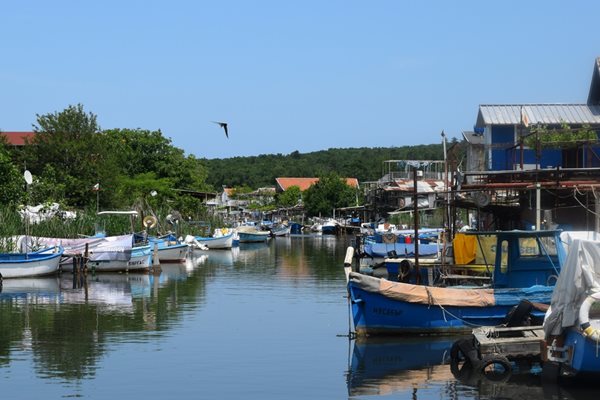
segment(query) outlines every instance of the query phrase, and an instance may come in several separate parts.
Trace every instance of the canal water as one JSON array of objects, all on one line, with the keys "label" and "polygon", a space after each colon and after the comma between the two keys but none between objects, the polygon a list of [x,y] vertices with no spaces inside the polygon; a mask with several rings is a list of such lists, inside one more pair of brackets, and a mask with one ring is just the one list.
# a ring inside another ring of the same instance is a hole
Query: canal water
[{"label": "canal water", "polygon": [[349,320],[343,263],[346,248],[352,241],[352,237],[314,236],[294,236],[274,239],[268,244],[243,245],[232,250],[196,252],[185,264],[162,265],[162,274],[99,274],[82,279],[65,272],[59,277],[5,280],[0,293],[0,395],[2,399],[49,399],[72,398],[95,399],[346,399],[433,399],[542,399],[597,398],[593,389],[576,387],[541,386],[539,377],[528,375],[490,381],[463,371],[452,371],[448,363],[450,347],[456,338],[400,338],[349,340]]}]

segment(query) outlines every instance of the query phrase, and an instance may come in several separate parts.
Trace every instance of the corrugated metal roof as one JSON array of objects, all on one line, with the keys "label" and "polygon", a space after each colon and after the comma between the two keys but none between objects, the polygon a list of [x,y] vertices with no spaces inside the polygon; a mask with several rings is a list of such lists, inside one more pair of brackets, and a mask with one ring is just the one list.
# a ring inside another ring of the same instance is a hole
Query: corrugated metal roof
[{"label": "corrugated metal roof", "polygon": [[[417,192],[422,193],[431,192],[435,192],[444,191],[444,182],[436,180],[418,180],[417,183]],[[388,186],[383,189],[386,191],[397,191],[414,192],[414,180],[408,179],[396,179],[394,182],[395,186]]]},{"label": "corrugated metal roof", "polygon": [[521,111],[525,115],[530,124],[548,124],[548,125],[565,123],[572,124],[589,124],[591,125],[600,124],[600,105],[574,104],[523,104],[521,105],[480,105],[476,126],[481,127],[488,125],[514,125],[521,124]]}]

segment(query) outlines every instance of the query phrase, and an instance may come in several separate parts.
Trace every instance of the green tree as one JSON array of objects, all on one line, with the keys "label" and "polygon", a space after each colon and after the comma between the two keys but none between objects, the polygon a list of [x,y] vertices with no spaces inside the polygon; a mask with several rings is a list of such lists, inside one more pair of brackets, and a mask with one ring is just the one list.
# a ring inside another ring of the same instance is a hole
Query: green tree
[{"label": "green tree", "polygon": [[[85,112],[82,104],[75,106],[70,106],[61,112],[42,115],[36,115],[38,124],[33,126],[36,133],[32,146],[27,146],[27,164],[32,173],[38,176],[41,181],[47,180],[64,188],[64,199],[67,204],[80,207],[87,205],[95,200],[95,196],[91,195],[91,187],[100,180],[112,180],[115,171],[104,164],[106,154],[105,147],[100,134],[100,130],[95,114]],[[46,168],[50,164],[53,168]]]},{"label": "green tree", "polygon": [[299,203],[298,202],[302,200],[302,192],[298,186],[292,186],[283,192],[279,193],[276,197],[276,202],[277,206],[282,207],[292,207]]},{"label": "green tree", "polygon": [[24,191],[25,183],[23,176],[13,163],[5,144],[4,137],[0,135],[2,139],[0,142],[0,204],[14,204],[22,201],[22,195]]},{"label": "green tree", "polygon": [[324,215],[332,215],[333,209],[355,205],[356,201],[356,190],[346,184],[345,180],[335,173],[330,173],[319,178],[319,181],[306,190],[303,194],[304,207],[309,216]]},{"label": "green tree", "polygon": [[202,162],[191,155],[186,157],[183,151],[173,146],[170,139],[164,137],[161,131],[152,131],[140,129],[113,129],[104,132],[109,148],[109,153],[114,155],[116,163],[122,166],[122,173],[129,177],[151,172],[159,179],[168,178],[171,183],[171,188],[201,191],[211,189],[206,183],[207,171]]}]

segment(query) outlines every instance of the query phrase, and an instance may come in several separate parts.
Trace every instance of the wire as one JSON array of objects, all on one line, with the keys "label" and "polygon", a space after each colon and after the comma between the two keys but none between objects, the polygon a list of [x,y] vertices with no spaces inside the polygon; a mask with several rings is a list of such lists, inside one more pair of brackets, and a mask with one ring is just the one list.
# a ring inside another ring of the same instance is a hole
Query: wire
[{"label": "wire", "polygon": [[577,198],[577,194],[583,195],[581,194],[584,194],[580,192],[577,186],[576,188],[575,186],[573,194],[574,199],[578,202],[581,207],[590,213],[598,217],[600,217],[600,214],[590,209],[585,205]]}]

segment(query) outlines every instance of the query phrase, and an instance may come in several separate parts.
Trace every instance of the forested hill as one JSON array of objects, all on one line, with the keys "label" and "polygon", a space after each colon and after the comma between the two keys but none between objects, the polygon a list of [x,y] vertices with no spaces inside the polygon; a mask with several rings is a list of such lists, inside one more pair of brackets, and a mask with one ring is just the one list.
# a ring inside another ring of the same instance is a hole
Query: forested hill
[{"label": "forested hill", "polygon": [[208,172],[207,182],[216,188],[220,188],[224,185],[231,187],[247,186],[254,188],[273,186],[277,177],[318,177],[330,172],[334,172],[340,176],[358,178],[359,182],[377,180],[382,176],[383,160],[438,160],[443,159],[443,146],[439,144],[378,148],[333,148],[326,150],[308,153],[293,152],[288,155],[277,154],[221,159],[203,159],[202,162],[207,166]]}]

